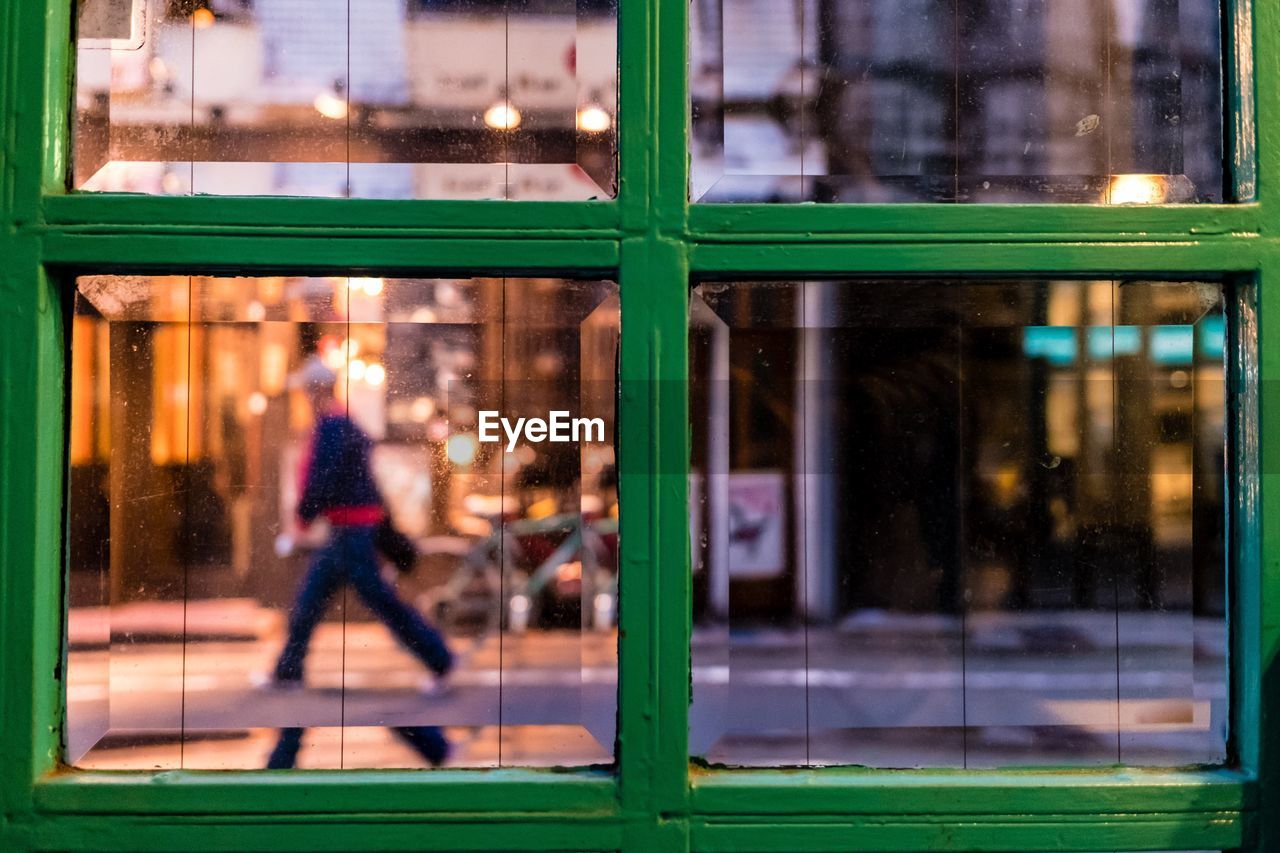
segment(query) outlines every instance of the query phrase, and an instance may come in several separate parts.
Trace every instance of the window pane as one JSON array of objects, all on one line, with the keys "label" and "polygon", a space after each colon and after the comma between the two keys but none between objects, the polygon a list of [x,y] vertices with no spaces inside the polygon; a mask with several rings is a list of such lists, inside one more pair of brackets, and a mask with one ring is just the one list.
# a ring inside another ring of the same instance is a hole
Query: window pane
[{"label": "window pane", "polygon": [[693,431],[691,522],[694,532],[694,627],[691,753],[710,761],[742,765],[860,764],[879,767],[1050,765],[1181,765],[1224,761],[1227,716],[1225,588],[1226,302],[1218,284],[1126,281],[854,281],[704,283],[694,289],[690,316]]},{"label": "window pane", "polygon": [[[617,502],[614,469],[614,379],[619,329],[617,290],[611,282],[538,279],[239,278],[94,276],[78,279],[72,340],[68,762],[95,768],[199,768],[580,765],[612,761],[616,709]],[[477,420],[488,409],[516,418],[566,411],[600,425],[564,440],[485,441]],[[378,532],[384,517],[411,542],[400,574],[393,567],[398,549]]]},{"label": "window pane", "polygon": [[1220,0],[882,0],[691,0],[690,82],[693,114],[691,199],[708,201],[1161,203],[1224,201]]},{"label": "window pane", "polygon": [[612,197],[616,181],[616,7],[613,0],[530,0],[513,4],[484,0],[171,0],[138,0],[134,14],[111,0],[85,0],[79,6],[75,188],[91,190],[176,194],[289,195],[377,198],[571,200]]}]

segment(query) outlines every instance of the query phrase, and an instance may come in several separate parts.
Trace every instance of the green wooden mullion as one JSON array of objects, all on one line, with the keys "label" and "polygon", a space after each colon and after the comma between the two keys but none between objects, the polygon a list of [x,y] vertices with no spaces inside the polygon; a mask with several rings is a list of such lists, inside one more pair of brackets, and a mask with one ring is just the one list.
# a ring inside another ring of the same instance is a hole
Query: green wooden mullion
[{"label": "green wooden mullion", "polygon": [[788,853],[799,850],[815,853],[855,850],[898,851],[1006,851],[1010,853],[1113,850],[1118,851],[1231,850],[1245,842],[1252,831],[1253,816],[1236,812],[1205,812],[1169,815],[1044,815],[998,814],[960,817],[943,814],[894,819],[848,817],[801,823],[696,819],[691,826],[691,849],[699,853]]},{"label": "green wooden mullion", "polygon": [[1226,86],[1225,154],[1224,158],[1231,198],[1239,203],[1257,200],[1257,142],[1256,97],[1254,73],[1254,0],[1225,0],[1222,31],[1224,48],[1223,67]]},{"label": "green wooden mullion", "polygon": [[865,769],[835,768],[799,771],[706,772],[694,777],[693,804],[697,815],[773,815],[793,817],[845,814],[892,816],[941,814],[956,815],[981,815],[997,810],[1007,813],[1043,814],[1174,813],[1213,811],[1247,811],[1258,806],[1257,786],[1244,774],[1228,770],[1185,771],[1144,770],[984,771],[881,771]]},{"label": "green wooden mullion", "polygon": [[1229,641],[1228,668],[1229,672],[1230,748],[1233,765],[1256,777],[1259,769],[1261,729],[1261,680],[1257,675],[1263,655],[1262,638],[1263,579],[1261,561],[1263,535],[1260,496],[1259,412],[1260,408],[1258,319],[1259,315],[1258,293],[1269,268],[1268,256],[1275,253],[1263,251],[1262,272],[1235,281],[1235,309],[1228,314],[1227,380],[1228,384],[1228,477],[1231,512],[1228,528],[1230,546],[1227,583]]},{"label": "green wooden mullion", "polygon": [[[0,238],[12,231],[17,206],[15,202],[21,170],[18,165],[31,150],[20,137],[17,119],[20,109],[18,105],[22,99],[23,55],[16,47],[21,41],[20,35],[25,22],[22,4],[10,2],[0,8],[0,62]],[[0,249],[7,248],[0,243]]]},{"label": "green wooden mullion", "polygon": [[687,228],[690,205],[688,198],[691,120],[688,81],[688,0],[651,0],[658,13],[654,45],[656,70],[655,91],[656,111],[649,131],[657,148],[653,227],[663,235],[683,236]]},{"label": "green wooden mullion", "polygon": [[650,240],[653,311],[657,333],[654,376],[660,417],[654,435],[656,444],[650,473],[657,495],[655,520],[660,548],[656,565],[658,587],[661,594],[656,626],[659,663],[657,686],[658,754],[654,762],[660,774],[655,806],[659,814],[683,813],[688,807],[688,710],[690,701],[692,601],[688,501],[688,469],[690,454],[688,391],[688,271],[685,246],[664,238]]},{"label": "green wooden mullion", "polygon": [[416,201],[412,200],[202,196],[159,196],[80,192],[46,197],[43,202],[43,222],[53,226],[80,226],[81,231],[127,230],[181,232],[207,232],[323,235],[337,231],[401,233],[407,236],[441,234],[482,237],[492,235],[518,236],[522,238],[616,237],[619,229],[619,207],[613,202]]},{"label": "green wooden mullion", "polygon": [[388,273],[429,269],[439,272],[456,270],[516,276],[526,273],[559,271],[611,275],[618,262],[618,243],[613,240],[560,239],[556,240],[419,238],[372,237],[333,233],[328,238],[272,236],[85,234],[50,231],[42,240],[46,263],[72,266],[101,273],[117,271],[190,273],[223,271],[251,275],[270,270],[294,273],[358,274],[365,271]]},{"label": "green wooden mullion", "polygon": [[618,199],[620,226],[628,233],[640,233],[648,228],[652,193],[654,140],[652,132],[656,85],[653,64],[653,40],[656,2],[621,2],[617,3],[618,13],[619,82],[618,105],[619,188]]},{"label": "green wooden mullion", "polygon": [[[13,204],[12,200],[16,168],[17,141],[16,123],[13,119],[14,113],[13,102],[17,95],[17,50],[7,49],[0,52],[0,242],[12,229]],[[17,41],[19,3],[6,3],[0,10],[0,48],[6,48]]]},{"label": "green wooden mullion", "polygon": [[619,722],[618,751],[620,796],[624,813],[651,814],[659,757],[656,713],[659,656],[657,650],[657,613],[663,601],[656,568],[660,545],[656,537],[657,494],[654,482],[647,474],[651,467],[660,412],[651,396],[657,334],[653,301],[646,289],[651,270],[644,238],[633,238],[623,244],[620,277],[621,348],[618,395],[619,557]]},{"label": "green wooden mullion", "polygon": [[1229,508],[1227,566],[1229,729],[1229,763],[1257,779],[1260,767],[1261,709],[1260,681],[1262,596],[1260,481],[1258,443],[1259,416],[1258,298],[1259,275],[1236,280],[1234,309],[1228,313],[1227,394],[1228,408],[1228,490]]},{"label": "green wooden mullion", "polygon": [[1246,579],[1253,587],[1242,587],[1237,597],[1237,609],[1244,608],[1249,617],[1241,621],[1242,636],[1235,642],[1239,652],[1232,668],[1233,678],[1243,682],[1235,687],[1234,694],[1249,704],[1253,725],[1242,732],[1242,758],[1256,762],[1261,813],[1259,850],[1277,849],[1280,843],[1280,736],[1275,730],[1280,721],[1280,513],[1280,446],[1273,438],[1280,423],[1280,286],[1280,245],[1272,243],[1265,254],[1257,286],[1258,375],[1250,377],[1257,387],[1259,461],[1255,472],[1260,493],[1257,541],[1261,557],[1257,575]]},{"label": "green wooden mullion", "polygon": [[690,124],[688,45],[688,0],[649,0],[656,17],[652,22],[648,44],[651,56],[653,110],[646,131],[653,147],[653,174],[647,242],[624,247],[624,251],[643,252],[649,263],[645,272],[654,325],[655,364],[652,373],[656,385],[649,394],[655,399],[660,417],[653,432],[654,451],[648,474],[656,492],[654,527],[658,551],[654,584],[661,597],[655,625],[658,669],[654,672],[656,721],[654,813],[669,824],[673,838],[678,830],[682,848],[688,850],[690,800],[688,746],[688,718],[691,678],[692,603],[688,498],[688,469],[691,446],[688,403],[688,310],[689,256],[687,239]]},{"label": "green wooden mullion", "polygon": [[[39,195],[55,195],[65,192],[70,178],[70,165],[72,161],[72,130],[75,121],[74,76],[75,47],[72,41],[72,11],[77,3],[52,0],[46,10],[40,10],[37,3],[26,4],[30,13],[43,11],[42,32],[37,29],[34,20],[28,31],[33,41],[33,47],[43,46],[43,52],[37,49],[30,51],[29,63],[39,62],[43,70],[43,86],[30,88],[34,97],[27,118],[28,126],[34,130],[38,126],[41,132],[37,136],[34,132],[27,143],[39,149],[38,159],[33,156],[28,162],[39,166],[28,170],[33,186],[28,188],[30,202],[23,210],[23,222],[38,218],[42,200]],[[35,68],[27,72],[27,80],[35,80]]]},{"label": "green wooden mullion", "polygon": [[60,747],[62,644],[61,591],[62,584],[63,386],[63,319],[60,299],[41,273],[36,240],[0,237],[5,262],[0,271],[0,408],[0,628],[1,632],[0,691],[0,800],[4,814],[17,823],[32,810],[32,782],[55,764]]},{"label": "green wooden mullion", "polygon": [[[1247,102],[1243,106],[1239,127],[1233,133],[1246,135],[1253,130],[1256,141],[1257,197],[1268,212],[1263,221],[1274,229],[1280,204],[1280,151],[1275,142],[1280,115],[1280,10],[1274,0],[1249,0],[1253,15],[1252,26],[1252,59],[1245,58],[1241,47],[1241,56],[1232,58],[1241,68],[1241,76],[1251,73],[1255,112],[1250,116]],[[1250,94],[1242,91],[1229,100],[1236,103]],[[1248,37],[1251,33],[1241,32],[1241,37]],[[1243,23],[1237,30],[1244,30]]]},{"label": "green wooden mullion", "polygon": [[5,204],[9,220],[20,225],[38,219],[42,193],[60,189],[60,178],[55,175],[65,161],[71,118],[66,109],[69,80],[67,51],[57,47],[70,41],[70,3],[38,0],[10,0],[5,6],[13,28],[0,56],[10,66],[6,113],[0,119],[6,141],[5,152],[10,158],[5,167],[10,184]]},{"label": "green wooden mullion", "polygon": [[490,816],[466,816],[359,814],[336,812],[328,814],[290,814],[173,816],[163,815],[119,815],[107,820],[90,816],[68,815],[42,816],[23,832],[23,849],[34,851],[80,851],[96,853],[216,853],[251,850],[294,851],[304,853],[347,853],[358,850],[401,851],[589,851],[618,850],[623,836],[622,823],[615,818],[571,818],[556,814],[534,818],[512,815],[497,819]]},{"label": "green wooden mullion", "polygon": [[[655,460],[662,452],[661,425],[666,414],[654,394],[661,369],[663,324],[661,282],[655,279],[651,237],[656,175],[657,140],[653,131],[660,88],[656,63],[659,2],[619,1],[619,202],[624,239],[620,248],[619,275],[621,328],[618,400],[618,462],[620,520],[619,589],[618,787],[621,809],[628,820],[621,849],[627,853],[682,853],[687,844],[687,824],[660,829],[655,804],[660,792],[673,783],[669,756],[662,755],[662,668],[661,627],[663,619],[679,618],[660,581],[664,541],[661,535],[662,504],[659,485],[651,473]],[[680,751],[679,788],[684,790],[684,750]]]},{"label": "green wooden mullion", "polygon": [[831,244],[696,244],[690,248],[690,265],[695,276],[709,277],[793,274],[802,275],[857,273],[964,275],[995,274],[1011,276],[1078,275],[1135,275],[1179,278],[1256,270],[1268,243],[1264,239],[1205,238],[1166,243],[1011,243]]},{"label": "green wooden mullion", "polygon": [[686,488],[688,451],[687,436],[686,274],[680,244],[648,235],[623,241],[621,275],[622,359],[620,375],[620,458],[622,567],[620,571],[620,627],[621,791],[624,813],[643,808],[651,814],[683,810],[687,797],[687,744],[689,597]]}]

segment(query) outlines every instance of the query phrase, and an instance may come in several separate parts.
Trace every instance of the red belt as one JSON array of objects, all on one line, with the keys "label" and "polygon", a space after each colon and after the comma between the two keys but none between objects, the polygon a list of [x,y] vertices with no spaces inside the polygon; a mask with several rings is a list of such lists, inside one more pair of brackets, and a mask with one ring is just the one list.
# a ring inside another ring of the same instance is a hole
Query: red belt
[{"label": "red belt", "polygon": [[324,511],[324,515],[332,525],[341,526],[370,526],[379,524],[383,517],[383,510],[381,506],[374,505],[370,506],[348,507],[336,507]]}]

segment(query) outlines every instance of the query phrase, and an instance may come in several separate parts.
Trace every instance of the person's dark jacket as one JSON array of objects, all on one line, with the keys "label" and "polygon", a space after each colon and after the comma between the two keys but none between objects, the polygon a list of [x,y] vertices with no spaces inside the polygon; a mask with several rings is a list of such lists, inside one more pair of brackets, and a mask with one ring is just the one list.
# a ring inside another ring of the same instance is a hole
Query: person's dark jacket
[{"label": "person's dark jacket", "polygon": [[303,524],[309,524],[322,514],[334,525],[376,525],[382,520],[382,500],[370,467],[371,440],[343,413],[322,416],[315,428],[311,448],[302,479],[303,483],[297,513]]}]

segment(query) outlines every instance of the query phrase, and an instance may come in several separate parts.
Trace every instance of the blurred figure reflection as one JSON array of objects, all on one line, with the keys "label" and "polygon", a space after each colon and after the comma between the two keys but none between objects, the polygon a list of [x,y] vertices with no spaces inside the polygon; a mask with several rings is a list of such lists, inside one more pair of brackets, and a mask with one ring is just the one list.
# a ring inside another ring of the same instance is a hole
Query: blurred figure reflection
[{"label": "blurred figure reflection", "polygon": [[287,641],[273,673],[276,686],[300,687],[309,640],[329,603],[343,582],[350,583],[370,610],[390,629],[397,639],[436,675],[435,689],[440,690],[454,660],[442,636],[414,609],[402,601],[380,573],[376,546],[376,532],[384,516],[383,502],[370,467],[370,438],[350,419],[334,397],[335,374],[316,356],[312,356],[292,378],[292,384],[306,393],[316,419],[310,450],[302,472],[298,518],[304,528],[324,514],[333,530],[329,541],[314,557],[301,585],[289,617]]}]

